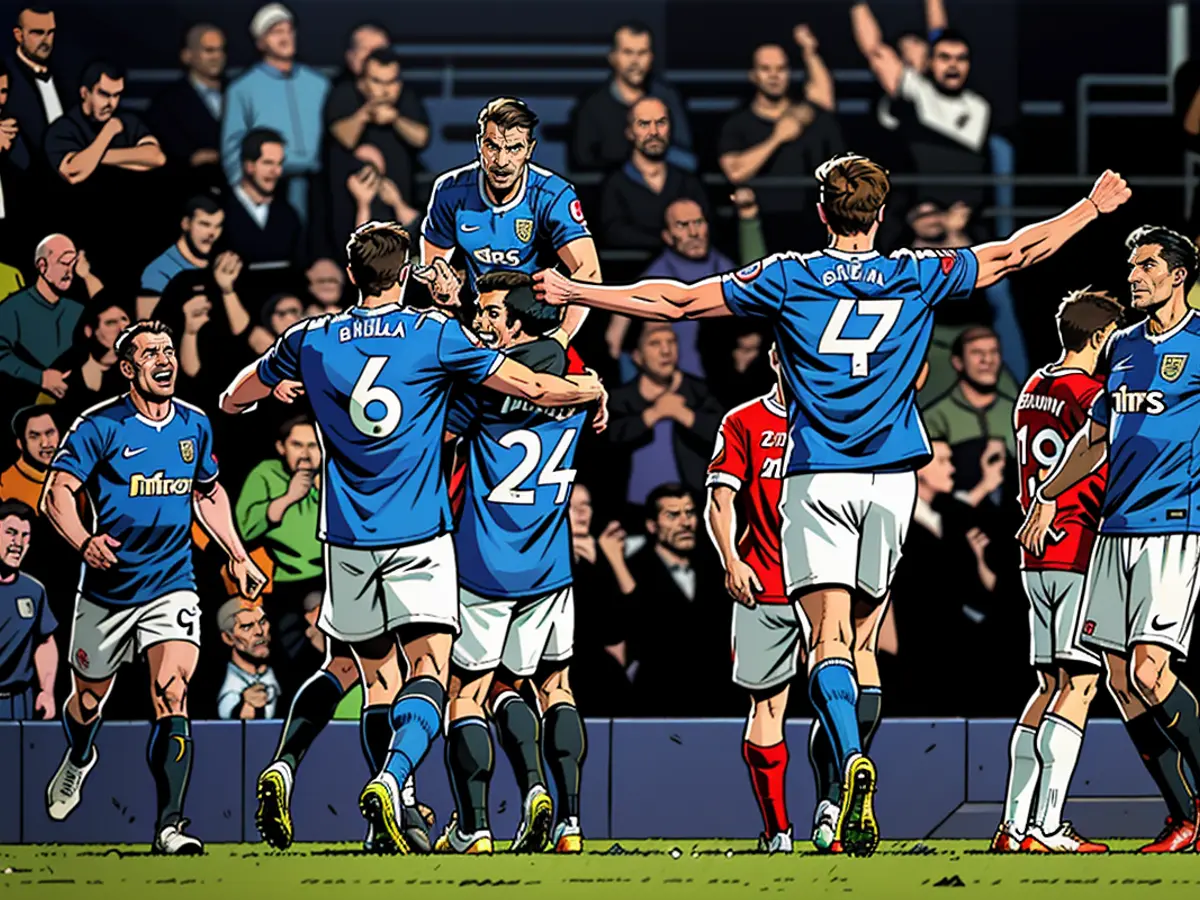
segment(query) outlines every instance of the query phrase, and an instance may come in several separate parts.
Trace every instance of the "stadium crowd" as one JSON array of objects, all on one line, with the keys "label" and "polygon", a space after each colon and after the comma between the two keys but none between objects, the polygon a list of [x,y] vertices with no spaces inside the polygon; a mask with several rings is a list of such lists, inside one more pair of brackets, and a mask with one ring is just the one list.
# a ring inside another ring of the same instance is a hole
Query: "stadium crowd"
[{"label": "stadium crowd", "polygon": [[[9,572],[27,533],[29,547],[18,568],[46,587],[35,609],[0,607],[0,717],[51,718],[70,688],[65,670],[79,560],[36,511],[54,450],[80,412],[124,389],[112,343],[129,322],[152,316],[171,326],[181,362],[177,396],[210,412],[221,470],[243,539],[270,581],[258,606],[242,604],[203,531],[193,529],[204,615],[202,662],[189,694],[195,718],[275,718],[324,657],[324,637],[315,625],[325,576],[318,530],[321,448],[304,406],[271,404],[238,419],[219,414],[216,397],[236,373],[295,322],[354,303],[341,258],[347,233],[369,219],[390,219],[419,230],[431,175],[471,161],[460,158],[426,173],[421,154],[430,141],[429,119],[385,28],[363,24],[349,32],[342,71],[332,79],[303,60],[303,26],[283,4],[269,2],[246,22],[261,58],[227,79],[224,34],[202,22],[188,29],[180,50],[181,78],[164,86],[143,116],[121,108],[127,73],[106,59],[76,70],[58,61],[54,35],[74,25],[46,5],[21,10],[0,73],[0,422],[12,425],[0,459],[0,550]],[[732,716],[744,713],[744,700],[730,682],[730,599],[702,521],[707,467],[723,413],[772,389],[767,335],[737,322],[646,325],[592,314],[576,344],[609,385],[610,427],[581,446],[571,507],[577,617],[572,680],[586,716]],[[692,280],[739,267],[772,251],[816,249],[825,242],[810,186],[750,186],[757,178],[808,178],[819,163],[845,148],[832,79],[815,33],[801,24],[786,41],[747,48],[752,93],[710,142],[693,133],[680,92],[656,73],[651,31],[631,22],[611,33],[610,79],[580,99],[572,118],[568,177],[598,173],[598,187],[578,189],[609,281],[656,275]],[[1026,371],[1024,347],[1002,347],[987,299],[948,311],[938,330],[921,399],[935,454],[919,475],[918,508],[881,636],[889,715],[1012,715],[1033,679],[998,678],[979,691],[989,671],[1020,671],[1028,652],[1026,603],[1019,587],[1013,402]],[[849,27],[880,87],[876,124],[891,167],[900,171],[977,174],[988,171],[989,104],[970,84],[970,50],[933,1],[925,28],[887,43],[867,4],[855,5]],[[960,247],[988,237],[979,188],[943,188],[896,198],[884,242],[889,246]],[[144,718],[150,697],[118,689],[105,717]],[[706,189],[698,171],[721,171],[728,184]],[[337,717],[356,719],[361,696],[352,692]],[[411,285],[409,303],[430,303],[420,284]],[[793,63],[807,76],[793,86]]]}]

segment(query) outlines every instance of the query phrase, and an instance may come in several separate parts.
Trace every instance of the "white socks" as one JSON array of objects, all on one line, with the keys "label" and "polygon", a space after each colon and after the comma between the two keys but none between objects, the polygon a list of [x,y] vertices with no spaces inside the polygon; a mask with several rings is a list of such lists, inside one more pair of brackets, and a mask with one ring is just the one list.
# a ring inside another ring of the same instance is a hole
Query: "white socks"
[{"label": "white socks", "polygon": [[1036,748],[1036,734],[1034,730],[1019,723],[1014,729],[1010,740],[1009,751],[1010,764],[1008,785],[1006,791],[1003,820],[1010,824],[1017,837],[1024,837],[1030,822],[1035,793],[1038,785],[1041,764]]},{"label": "white socks", "polygon": [[1084,733],[1072,723],[1051,713],[1046,713],[1036,735],[1036,750],[1041,763],[1036,820],[1041,832],[1047,835],[1055,833],[1061,828],[1063,810],[1069,787],[1077,762]]}]

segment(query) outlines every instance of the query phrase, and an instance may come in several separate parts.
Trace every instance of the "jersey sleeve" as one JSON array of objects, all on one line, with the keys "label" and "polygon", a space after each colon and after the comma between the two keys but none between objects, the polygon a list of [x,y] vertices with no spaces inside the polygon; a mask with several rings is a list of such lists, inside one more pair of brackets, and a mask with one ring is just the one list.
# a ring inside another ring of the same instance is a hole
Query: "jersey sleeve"
[{"label": "jersey sleeve", "polygon": [[542,219],[542,231],[548,238],[555,252],[572,241],[585,237],[591,237],[579,200],[574,189],[570,184],[566,184],[545,209]]},{"label": "jersey sleeve", "polygon": [[51,469],[65,472],[74,476],[82,482],[86,482],[99,462],[103,458],[107,442],[95,419],[88,417],[80,417],[75,423],[60,447],[51,465]]},{"label": "jersey sleeve", "polygon": [[782,257],[776,254],[752,263],[739,270],[721,275],[721,284],[724,300],[734,315],[741,317],[752,317],[772,319],[777,317],[787,296],[787,284]]},{"label": "jersey sleeve", "polygon": [[945,300],[964,300],[973,292],[978,274],[978,260],[972,251],[966,248],[950,250],[919,250],[914,252],[921,295],[929,306],[934,306]]},{"label": "jersey sleeve", "polygon": [[422,238],[441,248],[451,249],[456,246],[454,227],[455,213],[452,202],[448,195],[453,181],[447,176],[435,183],[421,227]]},{"label": "jersey sleeve", "polygon": [[464,327],[455,320],[449,320],[443,326],[438,340],[437,355],[439,364],[446,370],[454,374],[462,375],[472,382],[479,383],[485,380],[493,374],[503,361],[503,354],[496,350],[476,346],[468,337]]},{"label": "jersey sleeve", "polygon": [[717,434],[713,457],[709,465],[706,485],[711,488],[720,485],[729,487],[736,491],[741,489],[744,484],[751,476],[749,455],[745,431],[738,419],[732,416],[726,416],[722,422]]},{"label": "jersey sleeve", "polygon": [[195,481],[201,484],[206,484],[215,481],[219,475],[219,468],[214,449],[214,443],[211,422],[206,415],[200,415],[197,420],[199,439],[197,448]]},{"label": "jersey sleeve", "polygon": [[261,382],[272,389],[284,380],[300,380],[300,351],[308,325],[308,321],[302,321],[290,327],[258,361],[257,372]]}]

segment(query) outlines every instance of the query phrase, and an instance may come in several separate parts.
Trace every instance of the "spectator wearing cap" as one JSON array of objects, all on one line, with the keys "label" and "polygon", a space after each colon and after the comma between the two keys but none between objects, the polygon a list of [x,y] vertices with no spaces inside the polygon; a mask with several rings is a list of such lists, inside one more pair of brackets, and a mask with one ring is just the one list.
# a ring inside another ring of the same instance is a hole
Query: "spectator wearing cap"
[{"label": "spectator wearing cap", "polygon": [[579,102],[573,110],[571,152],[573,170],[607,172],[620,166],[627,158],[628,148],[625,134],[630,107],[644,97],[653,96],[660,98],[668,108],[675,127],[675,141],[665,150],[671,163],[689,171],[695,171],[696,159],[692,152],[692,140],[683,103],[678,93],[661,78],[653,75],[653,38],[649,27],[639,22],[628,22],[616,27],[612,37],[612,45],[607,58],[612,74],[610,79]]},{"label": "spectator wearing cap", "polygon": [[225,237],[227,245],[248,264],[293,264],[301,252],[301,220],[292,205],[278,197],[277,192],[286,163],[285,139],[278,132],[265,128],[254,128],[244,133],[241,145],[241,171],[226,201]]},{"label": "spectator wearing cap", "polygon": [[147,117],[170,162],[190,170],[197,176],[188,181],[195,186],[217,184],[220,171],[220,130],[225,100],[226,39],[223,30],[211,23],[197,23],[187,30],[180,56],[185,76],[167,86],[155,96]]},{"label": "spectator wearing cap", "polygon": [[299,297],[289,291],[273,294],[264,304],[261,311],[261,323],[254,326],[249,335],[248,340],[251,350],[257,355],[261,355],[294,324],[304,317],[304,308]]},{"label": "spectator wearing cap", "polygon": [[209,265],[214,245],[220,238],[224,229],[225,212],[211,195],[201,194],[187,200],[180,225],[180,237],[143,269],[137,303],[137,315],[139,319],[151,319],[162,292],[171,279],[182,271],[204,268]]},{"label": "spectator wearing cap", "polygon": [[691,198],[707,213],[707,197],[698,177],[668,162],[667,152],[672,140],[672,124],[667,105],[657,97],[645,97],[629,106],[625,133],[627,144],[627,162],[606,178],[601,189],[600,210],[600,231],[609,249],[660,250],[666,209],[671,203],[682,198]]},{"label": "spectator wearing cap", "polygon": [[30,546],[34,511],[26,504],[19,501],[0,501],[0,720],[54,720],[56,714],[54,688],[59,655],[54,636],[58,623],[50,609],[45,588],[38,580],[20,570]]},{"label": "spectator wearing cap", "polygon": [[12,429],[19,455],[15,463],[0,474],[0,501],[17,501],[27,504],[33,511],[37,510],[49,466],[52,462],[60,441],[60,432],[48,406],[31,406],[18,411],[12,421]]},{"label": "spectator wearing cap", "polygon": [[271,634],[269,622],[261,606],[247,604],[243,599],[236,597],[225,602],[218,610],[218,624],[223,642],[231,649],[231,657],[226,667],[226,674],[218,695],[217,707],[219,719],[273,719],[281,694],[280,684],[269,663],[271,652]]},{"label": "spectator wearing cap", "polygon": [[268,3],[256,12],[250,23],[250,33],[263,60],[234,80],[228,88],[221,135],[222,162],[228,181],[231,185],[241,182],[244,172],[245,137],[254,129],[270,129],[282,136],[288,151],[282,174],[288,178],[287,199],[303,223],[308,219],[308,198],[310,178],[319,170],[322,128],[322,111],[330,85],[326,76],[296,60],[296,34],[294,16],[282,3]]},{"label": "spectator wearing cap", "polygon": [[42,239],[35,252],[36,281],[0,303],[0,372],[17,383],[16,399],[33,400],[40,390],[48,400],[60,399],[67,393],[69,372],[55,367],[71,348],[74,333],[83,312],[83,304],[67,295],[78,278],[84,281],[88,298],[94,298],[103,288],[102,282],[92,274],[87,256],[65,235],[54,234]]}]

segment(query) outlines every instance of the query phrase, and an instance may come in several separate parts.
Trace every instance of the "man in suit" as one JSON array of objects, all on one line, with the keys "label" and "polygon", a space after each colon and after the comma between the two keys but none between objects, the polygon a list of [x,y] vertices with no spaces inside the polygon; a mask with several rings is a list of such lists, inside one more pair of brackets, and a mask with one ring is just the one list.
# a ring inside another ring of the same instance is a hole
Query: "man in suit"
[{"label": "man in suit", "polygon": [[37,153],[42,148],[46,130],[74,103],[78,94],[72,81],[66,78],[52,60],[56,33],[56,19],[53,10],[39,6],[31,6],[20,10],[13,32],[16,42],[15,51],[8,61],[11,75],[7,113],[18,120],[28,147]]}]

